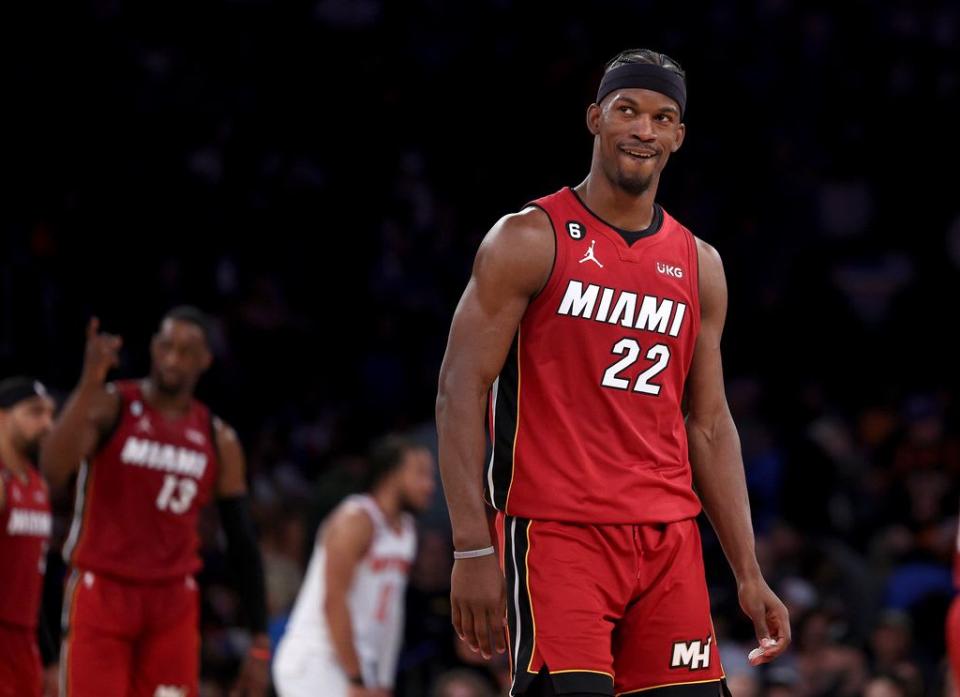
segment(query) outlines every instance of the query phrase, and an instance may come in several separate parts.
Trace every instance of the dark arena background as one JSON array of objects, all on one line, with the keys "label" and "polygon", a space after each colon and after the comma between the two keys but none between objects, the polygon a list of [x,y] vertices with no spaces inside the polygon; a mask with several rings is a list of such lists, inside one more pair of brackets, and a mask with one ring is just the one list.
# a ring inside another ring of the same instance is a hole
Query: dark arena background
[{"label": "dark arena background", "polygon": [[[725,669],[735,697],[948,695],[943,623],[954,591],[950,571],[957,540],[958,477],[956,304],[960,293],[960,4],[943,2],[597,2],[576,6],[558,3],[351,0],[146,3],[101,0],[73,3],[15,3],[4,9],[0,323],[0,376],[33,372],[65,398],[80,374],[86,320],[93,314],[125,341],[119,378],[145,374],[148,342],[162,313],[181,302],[198,305],[216,317],[216,363],[201,383],[200,396],[237,428],[247,453],[273,633],[279,633],[301,582],[317,523],[363,477],[365,447],[380,432],[402,430],[435,448],[434,402],[447,329],[481,237],[500,216],[586,175],[592,142],[583,121],[606,60],[626,47],[650,47],[676,57],[688,74],[687,142],[664,172],[659,202],[723,255],[731,295],[724,350],[728,396],[741,436],[760,559],[767,578],[792,611],[794,644],[782,660],[758,670],[746,664],[755,637],[739,609],[732,576],[708,524],[703,526],[708,578]],[[420,524],[420,552],[412,574],[396,697],[488,697],[505,693],[506,661],[484,662],[457,643],[449,619],[450,530],[440,492]],[[202,696],[225,695],[246,644],[213,510],[203,523]],[[59,596],[65,571],[57,553],[72,509],[60,500],[46,592]]]}]

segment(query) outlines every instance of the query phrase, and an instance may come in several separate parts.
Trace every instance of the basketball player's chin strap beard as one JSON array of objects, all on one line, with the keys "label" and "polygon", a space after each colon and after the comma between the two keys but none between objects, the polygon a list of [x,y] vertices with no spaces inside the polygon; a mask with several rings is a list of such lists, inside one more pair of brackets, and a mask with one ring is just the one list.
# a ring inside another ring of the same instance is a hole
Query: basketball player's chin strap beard
[{"label": "basketball player's chin strap beard", "polygon": [[255,527],[251,516],[248,495],[218,498],[218,508],[222,526],[227,540],[227,553],[229,562],[236,579],[249,630],[254,634],[266,634],[267,624],[267,613],[265,599],[265,586],[263,566],[256,539]]}]

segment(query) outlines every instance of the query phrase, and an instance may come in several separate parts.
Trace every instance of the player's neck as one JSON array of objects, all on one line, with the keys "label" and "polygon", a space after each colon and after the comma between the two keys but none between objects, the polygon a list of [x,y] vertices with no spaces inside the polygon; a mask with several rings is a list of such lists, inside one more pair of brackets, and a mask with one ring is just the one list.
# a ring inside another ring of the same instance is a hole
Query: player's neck
[{"label": "player's neck", "polygon": [[6,439],[0,439],[0,464],[22,480],[26,480],[28,474],[27,470],[31,466],[27,458],[22,454]]},{"label": "player's neck", "polygon": [[647,229],[652,223],[654,216],[654,203],[657,190],[655,181],[641,195],[633,195],[614,185],[604,175],[591,172],[582,183],[573,188],[586,206],[601,219],[614,227],[631,231],[639,231]]},{"label": "player's neck", "polygon": [[370,493],[383,514],[386,521],[391,528],[398,529],[400,528],[403,512],[399,494],[388,488],[382,488]]},{"label": "player's neck", "polygon": [[165,416],[176,418],[182,416],[188,412],[192,404],[193,396],[190,392],[171,394],[165,393],[157,388],[153,381],[148,377],[142,381],[142,390],[144,398],[151,407]]}]

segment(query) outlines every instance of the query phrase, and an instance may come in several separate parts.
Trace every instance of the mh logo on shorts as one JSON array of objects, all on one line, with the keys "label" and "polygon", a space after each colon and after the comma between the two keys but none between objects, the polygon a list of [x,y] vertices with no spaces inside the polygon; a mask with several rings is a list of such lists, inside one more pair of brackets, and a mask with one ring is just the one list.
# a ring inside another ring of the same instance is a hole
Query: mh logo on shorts
[{"label": "mh logo on shorts", "polygon": [[674,642],[671,664],[671,668],[687,667],[690,671],[709,668],[711,651],[712,636],[708,636],[705,641],[695,640],[688,642]]},{"label": "mh logo on shorts", "polygon": [[180,687],[165,685],[158,685],[155,691],[154,697],[186,697],[187,693],[187,689],[184,687]]}]

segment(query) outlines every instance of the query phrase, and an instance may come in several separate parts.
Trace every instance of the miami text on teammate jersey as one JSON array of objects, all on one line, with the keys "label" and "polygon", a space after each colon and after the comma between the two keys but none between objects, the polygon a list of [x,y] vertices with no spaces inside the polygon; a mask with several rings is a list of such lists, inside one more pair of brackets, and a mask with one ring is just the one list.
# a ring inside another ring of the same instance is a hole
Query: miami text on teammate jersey
[{"label": "miami text on teammate jersey", "polygon": [[23,535],[45,537],[49,537],[52,530],[52,521],[51,514],[46,511],[27,510],[15,508],[10,511],[7,529],[7,535]]},{"label": "miami text on teammate jersey", "polygon": [[123,463],[194,477],[198,479],[202,478],[207,465],[207,457],[204,453],[185,448],[138,438],[131,436],[126,440],[120,458]]}]

